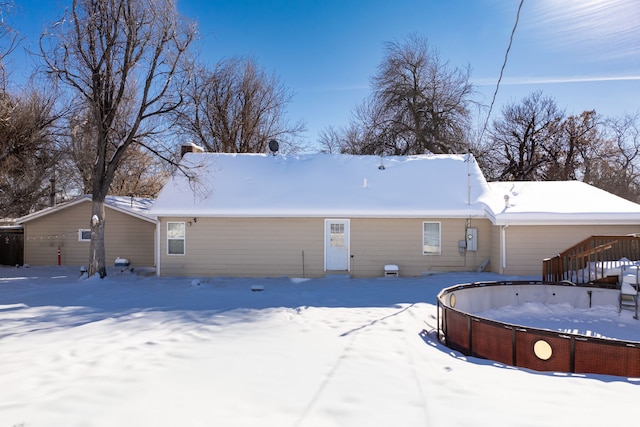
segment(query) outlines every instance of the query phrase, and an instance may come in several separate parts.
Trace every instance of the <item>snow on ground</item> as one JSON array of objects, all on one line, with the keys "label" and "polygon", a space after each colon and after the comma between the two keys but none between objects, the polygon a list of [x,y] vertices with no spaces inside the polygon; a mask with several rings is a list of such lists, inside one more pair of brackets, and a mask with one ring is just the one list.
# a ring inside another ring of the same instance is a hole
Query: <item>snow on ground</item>
[{"label": "snow on ground", "polygon": [[[106,280],[78,278],[78,269],[65,267],[6,268],[0,270],[0,426],[87,426],[392,426],[593,426],[626,421],[640,396],[640,379],[608,376],[534,372],[463,356],[436,341],[436,295],[443,287],[480,280],[499,280],[505,277],[489,273],[450,273],[414,278],[349,279],[345,276],[310,280],[297,279],[167,278],[145,277],[111,271]],[[613,308],[596,313],[599,334],[609,335],[608,327],[640,328],[639,321],[627,322],[632,313],[620,314]],[[518,309],[511,313],[517,320],[545,310],[534,304],[518,318]],[[553,316],[571,318],[572,307],[558,306]],[[265,290],[253,292],[254,286]]]}]

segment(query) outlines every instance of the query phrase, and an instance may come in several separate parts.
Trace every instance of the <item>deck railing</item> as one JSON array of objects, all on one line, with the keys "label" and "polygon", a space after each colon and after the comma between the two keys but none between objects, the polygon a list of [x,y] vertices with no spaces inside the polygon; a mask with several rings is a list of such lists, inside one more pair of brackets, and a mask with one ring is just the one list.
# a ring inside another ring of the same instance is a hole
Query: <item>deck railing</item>
[{"label": "deck railing", "polygon": [[543,259],[542,278],[544,282],[557,282],[566,280],[579,284],[595,283],[612,284],[617,283],[617,277],[607,276],[607,270],[611,269],[613,263],[625,258],[631,261],[640,261],[640,235],[625,235],[623,236],[592,236],[576,244],[554,257]]}]

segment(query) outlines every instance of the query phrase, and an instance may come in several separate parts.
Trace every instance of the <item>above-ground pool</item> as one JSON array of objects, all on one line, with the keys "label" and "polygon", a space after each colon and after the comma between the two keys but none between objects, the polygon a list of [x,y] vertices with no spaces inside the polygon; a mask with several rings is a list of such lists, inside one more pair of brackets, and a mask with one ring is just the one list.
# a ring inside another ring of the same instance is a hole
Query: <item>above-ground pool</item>
[{"label": "above-ground pool", "polygon": [[[481,282],[459,285],[443,289],[437,296],[438,314],[438,337],[447,346],[466,355],[492,360],[508,365],[543,371],[604,374],[631,377],[640,377],[640,339],[622,339],[609,335],[589,334],[571,325],[560,330],[547,329],[512,321],[508,322],[492,319],[485,314],[505,307],[516,308],[529,303],[554,304],[564,304],[577,310],[602,310],[611,312],[612,320],[622,315],[631,318],[632,313],[618,313],[620,290],[575,285],[570,283],[545,283],[534,281],[505,281],[501,282]],[[640,321],[634,319],[629,328],[640,337]]]}]

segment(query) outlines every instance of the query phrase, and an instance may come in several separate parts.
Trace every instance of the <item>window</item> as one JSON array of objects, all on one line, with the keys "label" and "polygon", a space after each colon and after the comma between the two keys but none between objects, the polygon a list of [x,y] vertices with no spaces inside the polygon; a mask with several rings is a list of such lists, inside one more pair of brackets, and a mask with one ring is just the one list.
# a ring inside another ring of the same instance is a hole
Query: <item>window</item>
[{"label": "window", "polygon": [[331,223],[330,226],[330,241],[332,247],[341,247],[341,248],[345,246],[345,224],[341,223]]},{"label": "window", "polygon": [[167,253],[170,255],[185,255],[185,239],[186,235],[185,222],[167,222]]},{"label": "window", "polygon": [[423,254],[428,255],[439,255],[441,252],[441,237],[440,222],[423,222]]},{"label": "window", "polygon": [[90,242],[91,240],[91,230],[89,229],[79,229],[78,232],[78,241],[83,242]]}]

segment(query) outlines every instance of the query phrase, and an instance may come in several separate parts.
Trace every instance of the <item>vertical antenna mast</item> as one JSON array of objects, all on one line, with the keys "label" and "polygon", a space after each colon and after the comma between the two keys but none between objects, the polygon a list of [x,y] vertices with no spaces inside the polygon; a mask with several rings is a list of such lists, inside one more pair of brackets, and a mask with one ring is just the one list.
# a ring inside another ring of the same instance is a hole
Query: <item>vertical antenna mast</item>
[{"label": "vertical antenna mast", "polygon": [[471,154],[468,153],[466,157],[465,163],[466,161],[467,163],[467,191],[468,205],[470,205],[471,197],[471,179],[470,181],[471,173],[470,168],[471,158]]}]

